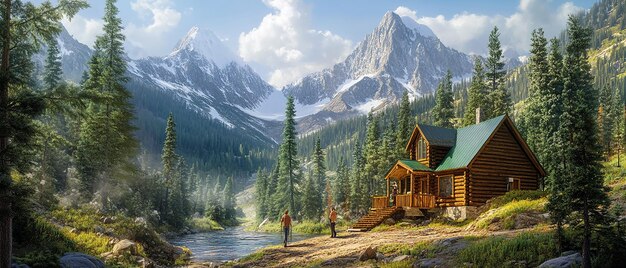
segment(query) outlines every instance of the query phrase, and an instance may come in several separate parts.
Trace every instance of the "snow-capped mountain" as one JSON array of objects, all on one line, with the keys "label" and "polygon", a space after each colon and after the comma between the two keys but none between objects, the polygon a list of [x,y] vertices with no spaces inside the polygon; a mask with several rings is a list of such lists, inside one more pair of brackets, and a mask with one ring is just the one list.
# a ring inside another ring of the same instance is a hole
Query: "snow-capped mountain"
[{"label": "snow-capped mountain", "polygon": [[445,46],[427,26],[418,23],[410,17],[402,17],[392,12],[387,12],[377,27],[365,38],[345,60],[327,69],[306,76],[298,81],[283,88],[284,95],[292,95],[301,106],[317,107],[313,114],[301,119],[300,124],[301,131],[306,132],[324,126],[329,122],[379,109],[389,104],[399,101],[404,91],[408,91],[409,95],[414,98],[433,92],[441,78],[449,69],[456,79],[471,76],[473,63],[470,56]]},{"label": "snow-capped mountain", "polygon": [[[71,36],[64,27],[63,27],[61,32],[57,38],[57,42],[61,56],[62,69],[65,79],[79,83],[84,73],[88,68],[87,62],[88,62],[92,55],[92,51],[88,46],[81,43]],[[37,73],[42,75],[46,52],[46,48],[44,47],[41,52],[34,56]]]}]

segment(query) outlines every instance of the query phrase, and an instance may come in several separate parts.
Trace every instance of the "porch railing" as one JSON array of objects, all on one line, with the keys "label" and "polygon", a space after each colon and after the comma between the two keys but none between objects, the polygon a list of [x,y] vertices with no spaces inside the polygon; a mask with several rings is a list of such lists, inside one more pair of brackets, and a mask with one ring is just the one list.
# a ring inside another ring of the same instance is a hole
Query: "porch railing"
[{"label": "porch railing", "polygon": [[411,203],[410,205],[411,195],[409,194],[406,194],[402,195],[397,195],[396,198],[396,206],[399,207],[410,207]]},{"label": "porch railing", "polygon": [[414,195],[413,196],[413,207],[424,208],[434,208],[436,205],[436,199],[435,195],[429,194],[416,194]]},{"label": "porch railing", "polygon": [[386,196],[375,196],[374,195],[373,200],[372,208],[384,208],[388,207],[389,201],[388,197]]}]

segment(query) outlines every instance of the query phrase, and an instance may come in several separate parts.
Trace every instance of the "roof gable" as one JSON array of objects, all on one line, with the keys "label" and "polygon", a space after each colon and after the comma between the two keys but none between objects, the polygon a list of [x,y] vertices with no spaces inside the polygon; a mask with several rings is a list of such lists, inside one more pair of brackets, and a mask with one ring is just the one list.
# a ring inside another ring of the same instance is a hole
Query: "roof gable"
[{"label": "roof gable", "polygon": [[456,130],[454,129],[440,127],[422,124],[417,124],[407,144],[406,149],[408,151],[412,142],[414,142],[420,132],[427,141],[430,146],[454,147],[456,136]]},{"label": "roof gable", "polygon": [[485,121],[475,125],[471,125],[457,130],[455,145],[451,148],[435,171],[447,170],[467,167],[484,145],[503,122],[506,116],[502,115]]}]

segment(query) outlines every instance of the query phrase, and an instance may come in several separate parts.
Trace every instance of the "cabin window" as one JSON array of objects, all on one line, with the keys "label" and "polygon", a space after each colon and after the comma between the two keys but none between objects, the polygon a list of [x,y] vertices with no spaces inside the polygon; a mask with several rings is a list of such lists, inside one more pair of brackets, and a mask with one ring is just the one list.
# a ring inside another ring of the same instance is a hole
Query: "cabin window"
[{"label": "cabin window", "polygon": [[426,143],[423,137],[420,137],[418,141],[417,152],[418,152],[417,155],[419,160],[428,158],[427,157],[427,154],[426,149],[427,151],[426,144]]},{"label": "cabin window", "polygon": [[452,197],[453,195],[453,177],[454,176],[451,175],[447,176],[443,176],[439,177],[439,194],[437,194],[441,197]]},{"label": "cabin window", "polygon": [[507,191],[518,190],[520,190],[520,179],[516,178],[508,178]]}]

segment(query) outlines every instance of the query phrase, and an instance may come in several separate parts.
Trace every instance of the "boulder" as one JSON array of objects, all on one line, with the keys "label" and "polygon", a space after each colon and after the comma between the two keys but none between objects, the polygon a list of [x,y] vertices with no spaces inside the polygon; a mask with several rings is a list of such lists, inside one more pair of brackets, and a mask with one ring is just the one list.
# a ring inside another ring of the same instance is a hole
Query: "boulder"
[{"label": "boulder", "polygon": [[59,263],[61,267],[66,268],[74,268],[78,267],[83,268],[105,268],[104,263],[100,260],[92,256],[85,254],[72,252],[74,253],[67,253],[59,259]]},{"label": "boulder", "polygon": [[143,268],[156,268],[156,264],[151,260],[147,258],[140,258],[138,262],[139,266]]},{"label": "boulder", "polygon": [[425,259],[420,259],[415,262],[414,261],[413,267],[416,268],[429,268],[440,267],[444,267],[444,262],[442,259],[438,258],[423,258]]},{"label": "boulder", "polygon": [[24,264],[19,264],[14,262],[11,264],[11,268],[31,268],[28,265]]},{"label": "boulder", "polygon": [[551,259],[546,261],[539,266],[539,268],[561,268],[576,267],[580,267],[582,264],[582,258],[581,254],[577,253],[574,253],[569,255]]},{"label": "boulder", "polygon": [[519,213],[515,218],[515,229],[520,229],[532,227],[538,224],[541,220],[538,216],[535,216],[530,214],[524,213]]},{"label": "boulder", "polygon": [[398,256],[392,259],[391,262],[399,262],[407,260],[411,258],[411,256],[407,255],[401,255],[399,256]]},{"label": "boulder", "polygon": [[97,225],[94,227],[94,231],[97,233],[104,233],[105,231],[105,229],[101,226]]},{"label": "boulder", "polygon": [[113,248],[112,253],[115,255],[125,255],[123,254],[128,253],[131,255],[135,255],[137,251],[137,247],[135,243],[134,242],[127,239],[125,239],[116,243]]},{"label": "boulder", "polygon": [[393,218],[389,218],[385,220],[384,223],[384,224],[388,225],[392,225],[396,224],[396,220],[393,219]]},{"label": "boulder", "polygon": [[383,261],[385,259],[385,255],[383,253],[377,252],[376,253],[376,260],[379,261]]},{"label": "boulder", "polygon": [[106,224],[110,224],[114,222],[112,218],[110,217],[105,217],[102,219],[102,223]]},{"label": "boulder", "polygon": [[377,250],[370,246],[364,250],[359,256],[359,260],[362,261],[366,261],[371,259],[375,259],[376,257]]}]

